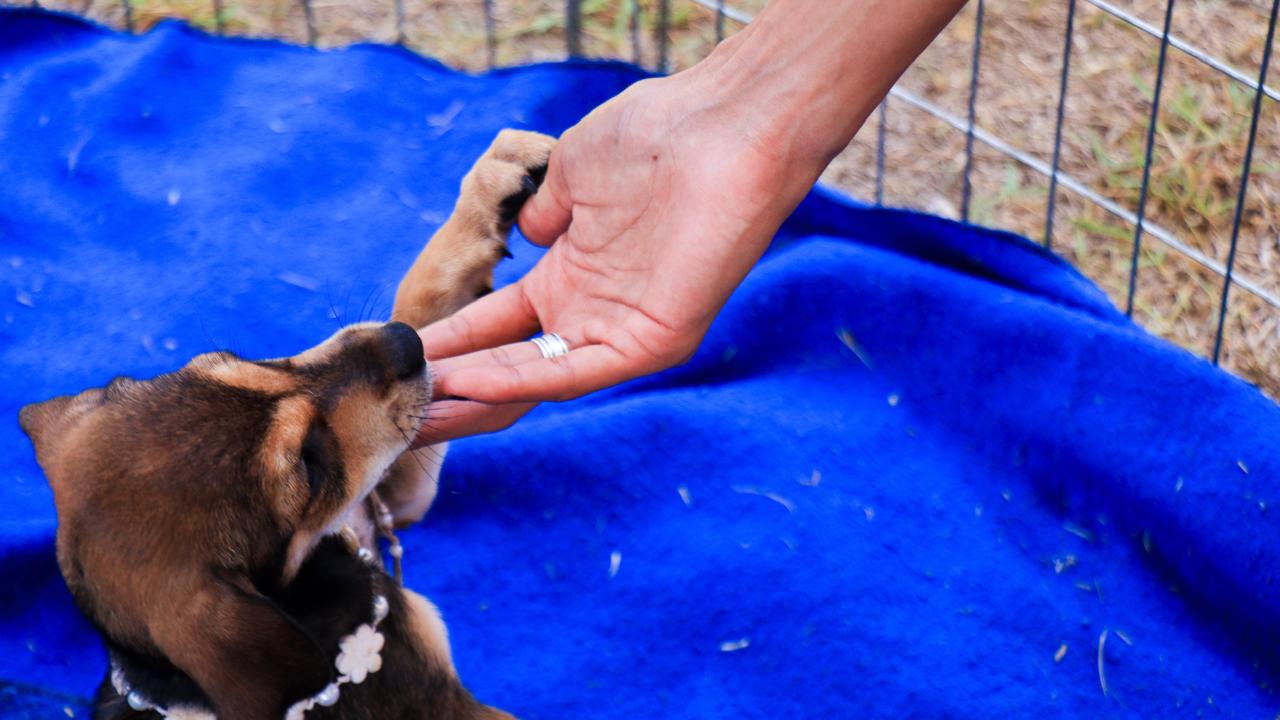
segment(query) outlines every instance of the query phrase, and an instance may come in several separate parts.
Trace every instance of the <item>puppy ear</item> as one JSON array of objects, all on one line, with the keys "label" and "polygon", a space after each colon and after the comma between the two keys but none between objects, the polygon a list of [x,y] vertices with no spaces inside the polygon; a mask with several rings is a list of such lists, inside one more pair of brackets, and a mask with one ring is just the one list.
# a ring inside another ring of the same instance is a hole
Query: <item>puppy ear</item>
[{"label": "puppy ear", "polygon": [[46,401],[25,406],[19,412],[19,423],[22,429],[32,441],[39,461],[43,462],[54,454],[61,445],[60,441],[74,425],[84,415],[97,404],[87,397],[90,393],[101,393],[97,390],[92,390],[77,396],[59,396]]},{"label": "puppy ear", "polygon": [[37,457],[42,463],[53,456],[62,445],[62,439],[66,437],[80,419],[109,399],[124,395],[140,383],[132,378],[119,375],[103,388],[91,388],[77,395],[59,396],[46,401],[25,406],[19,413],[19,424],[35,446]]},{"label": "puppy ear", "polygon": [[256,590],[245,575],[229,571],[213,571],[177,612],[168,612],[151,624],[152,634],[163,653],[198,684],[213,704],[218,717],[240,720],[280,720],[292,704],[322,690],[332,679],[331,662],[316,640],[278,606]]}]

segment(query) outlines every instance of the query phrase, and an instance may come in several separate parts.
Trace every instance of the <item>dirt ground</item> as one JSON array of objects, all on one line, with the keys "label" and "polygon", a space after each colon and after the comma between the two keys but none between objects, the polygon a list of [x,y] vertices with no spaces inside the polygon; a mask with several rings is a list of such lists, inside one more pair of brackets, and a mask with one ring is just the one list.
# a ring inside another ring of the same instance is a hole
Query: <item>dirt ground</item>
[{"label": "dirt ground", "polygon": [[[1209,259],[1226,263],[1253,99],[1251,89],[1171,48],[1164,85],[1146,209],[1148,218]],[[1131,212],[1138,204],[1159,41],[1098,9],[1087,0],[1077,2],[1060,169]],[[1051,162],[1068,0],[987,0],[975,123],[1011,146],[1046,163]],[[398,42],[459,67],[483,70],[489,63],[483,0],[398,0],[382,0],[311,0],[316,45],[329,48],[359,41]],[[965,134],[899,99],[891,99],[887,109],[885,204],[959,217],[965,159]],[[1132,314],[1143,326],[1203,357],[1212,355],[1223,278],[1148,233],[1143,238]],[[1280,120],[1273,100],[1265,99],[1236,258],[1236,275],[1279,297]],[[1133,226],[1059,185],[1051,244],[1126,307],[1134,235]],[[1044,241],[1049,179],[979,142],[974,151],[972,220]],[[303,0],[129,0],[137,32],[166,17],[179,17],[212,31],[310,42]],[[1172,33],[1255,78],[1259,72],[1270,7],[1268,0],[1180,0],[1174,14]],[[1280,399],[1280,310],[1240,285],[1232,284],[1221,364]],[[902,78],[899,86],[962,119],[966,116],[977,3],[973,1]],[[633,19],[630,0],[583,0],[583,53],[590,56],[636,59],[652,68],[658,58],[655,31],[658,0],[638,0],[639,14]],[[497,65],[565,56],[564,2],[492,0]],[[689,0],[670,0],[670,69],[677,70],[702,58],[716,42],[716,12]],[[824,181],[863,199],[874,199],[876,115],[825,173]],[[120,28],[126,23],[122,0],[40,0]],[[1110,0],[1158,28],[1163,23],[1164,0]],[[751,15],[764,5],[763,0],[729,0],[727,4]],[[726,19],[724,32],[736,32],[742,25]],[[1280,87],[1280,72],[1272,72],[1271,87]]]}]

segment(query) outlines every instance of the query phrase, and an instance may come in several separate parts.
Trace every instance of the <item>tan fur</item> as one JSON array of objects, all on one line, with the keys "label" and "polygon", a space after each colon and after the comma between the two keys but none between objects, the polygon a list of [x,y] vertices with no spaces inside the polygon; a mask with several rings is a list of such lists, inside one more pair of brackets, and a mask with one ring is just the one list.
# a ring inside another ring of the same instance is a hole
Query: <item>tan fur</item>
[{"label": "tan fur", "polygon": [[434,501],[438,492],[438,478],[448,447],[448,442],[408,451],[395,462],[380,485],[380,496],[392,514],[395,527],[403,527],[418,522],[424,517]]},{"label": "tan fur", "polygon": [[[330,425],[342,428],[342,463],[352,484],[352,498],[363,499],[381,481],[391,465],[404,451],[417,430],[417,425],[405,427],[396,422],[383,422],[382,417],[405,417],[414,407],[400,404],[405,398],[393,398],[390,402],[380,399],[370,387],[345,392],[327,417]],[[297,526],[290,544],[284,574],[285,579],[292,578],[319,539],[325,535],[340,531],[345,514],[331,517],[320,517]],[[369,409],[388,405],[385,416]]]},{"label": "tan fur", "polygon": [[406,590],[404,594],[411,618],[410,626],[427,658],[433,661],[456,677],[456,672],[452,660],[447,628],[437,607],[426,598],[413,591]]},{"label": "tan fur", "polygon": [[279,509],[279,518],[297,517],[306,501],[305,486],[292,470],[298,460],[297,451],[316,411],[306,396],[293,396],[280,401],[276,406],[271,425],[261,443],[258,454],[265,468],[264,477],[272,484],[278,483],[283,487],[275,488],[268,487],[263,490],[284,506]]},{"label": "tan fur", "polygon": [[[399,284],[391,318],[420,328],[452,314],[492,287],[492,270],[504,250],[510,228],[497,220],[495,210],[504,198],[521,191],[523,178],[530,168],[545,167],[555,140],[541,134],[515,130],[502,130],[464,179],[452,216],[433,236]],[[383,481],[383,494],[398,527],[411,524],[423,518],[437,494],[437,476],[448,446],[443,444],[411,451],[396,462]]]},{"label": "tan fur", "polygon": [[343,336],[362,329],[376,329],[382,323],[374,322],[361,322],[348,325],[339,329],[323,342],[291,358],[286,358],[278,360],[292,366],[303,366],[320,364],[327,361],[341,350]]},{"label": "tan fur", "polygon": [[297,387],[297,383],[288,373],[252,364],[230,360],[224,353],[218,353],[213,356],[202,356],[203,361],[198,364],[192,363],[193,369],[214,381],[236,388],[250,390],[266,394],[281,395],[294,391]]},{"label": "tan fur", "polygon": [[503,130],[462,181],[460,194],[452,215],[431,239],[405,276],[398,289],[391,318],[418,328],[451,314],[492,286],[492,270],[505,248],[510,225],[504,226],[496,220],[495,207],[505,198],[520,192],[522,180],[529,168],[546,165],[554,140],[539,134],[515,130]]}]

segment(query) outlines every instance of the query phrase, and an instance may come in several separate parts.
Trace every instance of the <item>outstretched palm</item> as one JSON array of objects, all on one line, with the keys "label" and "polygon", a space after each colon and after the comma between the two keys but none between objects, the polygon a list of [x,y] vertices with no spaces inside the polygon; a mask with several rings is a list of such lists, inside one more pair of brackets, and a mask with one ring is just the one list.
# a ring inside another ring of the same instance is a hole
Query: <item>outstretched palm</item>
[{"label": "outstretched palm", "polygon": [[[437,395],[467,398],[434,427],[427,441],[506,426],[536,401],[571,398],[682,362],[695,350],[714,317],[813,178],[803,173],[783,185],[778,160],[752,139],[725,134],[726,127],[744,127],[715,105],[701,101],[697,78],[675,77],[643,81],[599,108],[564,135],[552,155],[544,185],[520,213],[520,225],[527,238],[551,248],[525,277],[423,331],[424,346],[437,374]],[[518,342],[539,331],[559,333],[573,349],[567,356],[547,360],[529,343]]]}]

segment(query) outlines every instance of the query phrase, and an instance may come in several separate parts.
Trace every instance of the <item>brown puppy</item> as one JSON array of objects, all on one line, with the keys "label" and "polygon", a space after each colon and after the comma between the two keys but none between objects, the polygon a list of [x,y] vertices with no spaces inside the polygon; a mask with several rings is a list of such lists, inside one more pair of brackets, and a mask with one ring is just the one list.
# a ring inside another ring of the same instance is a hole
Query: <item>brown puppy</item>
[{"label": "brown puppy", "polygon": [[[61,571],[78,605],[102,634],[112,664],[98,692],[94,717],[107,719],[202,718],[265,720],[308,718],[510,718],[474,700],[455,675],[444,625],[432,603],[392,581],[377,558],[374,526],[419,519],[433,499],[442,449],[407,451],[431,399],[431,379],[414,329],[452,312],[489,289],[516,212],[540,181],[554,140],[534,133],[503,131],[463,181],[454,214],[432,239],[398,288],[392,324],[348,326],[317,347],[290,358],[253,362],[223,352],[200,356],[178,371],[145,381],[119,378],[107,386],[25,407],[19,416],[54,492],[58,516],[57,553]],[[376,487],[389,500],[391,519],[370,497]]]}]

